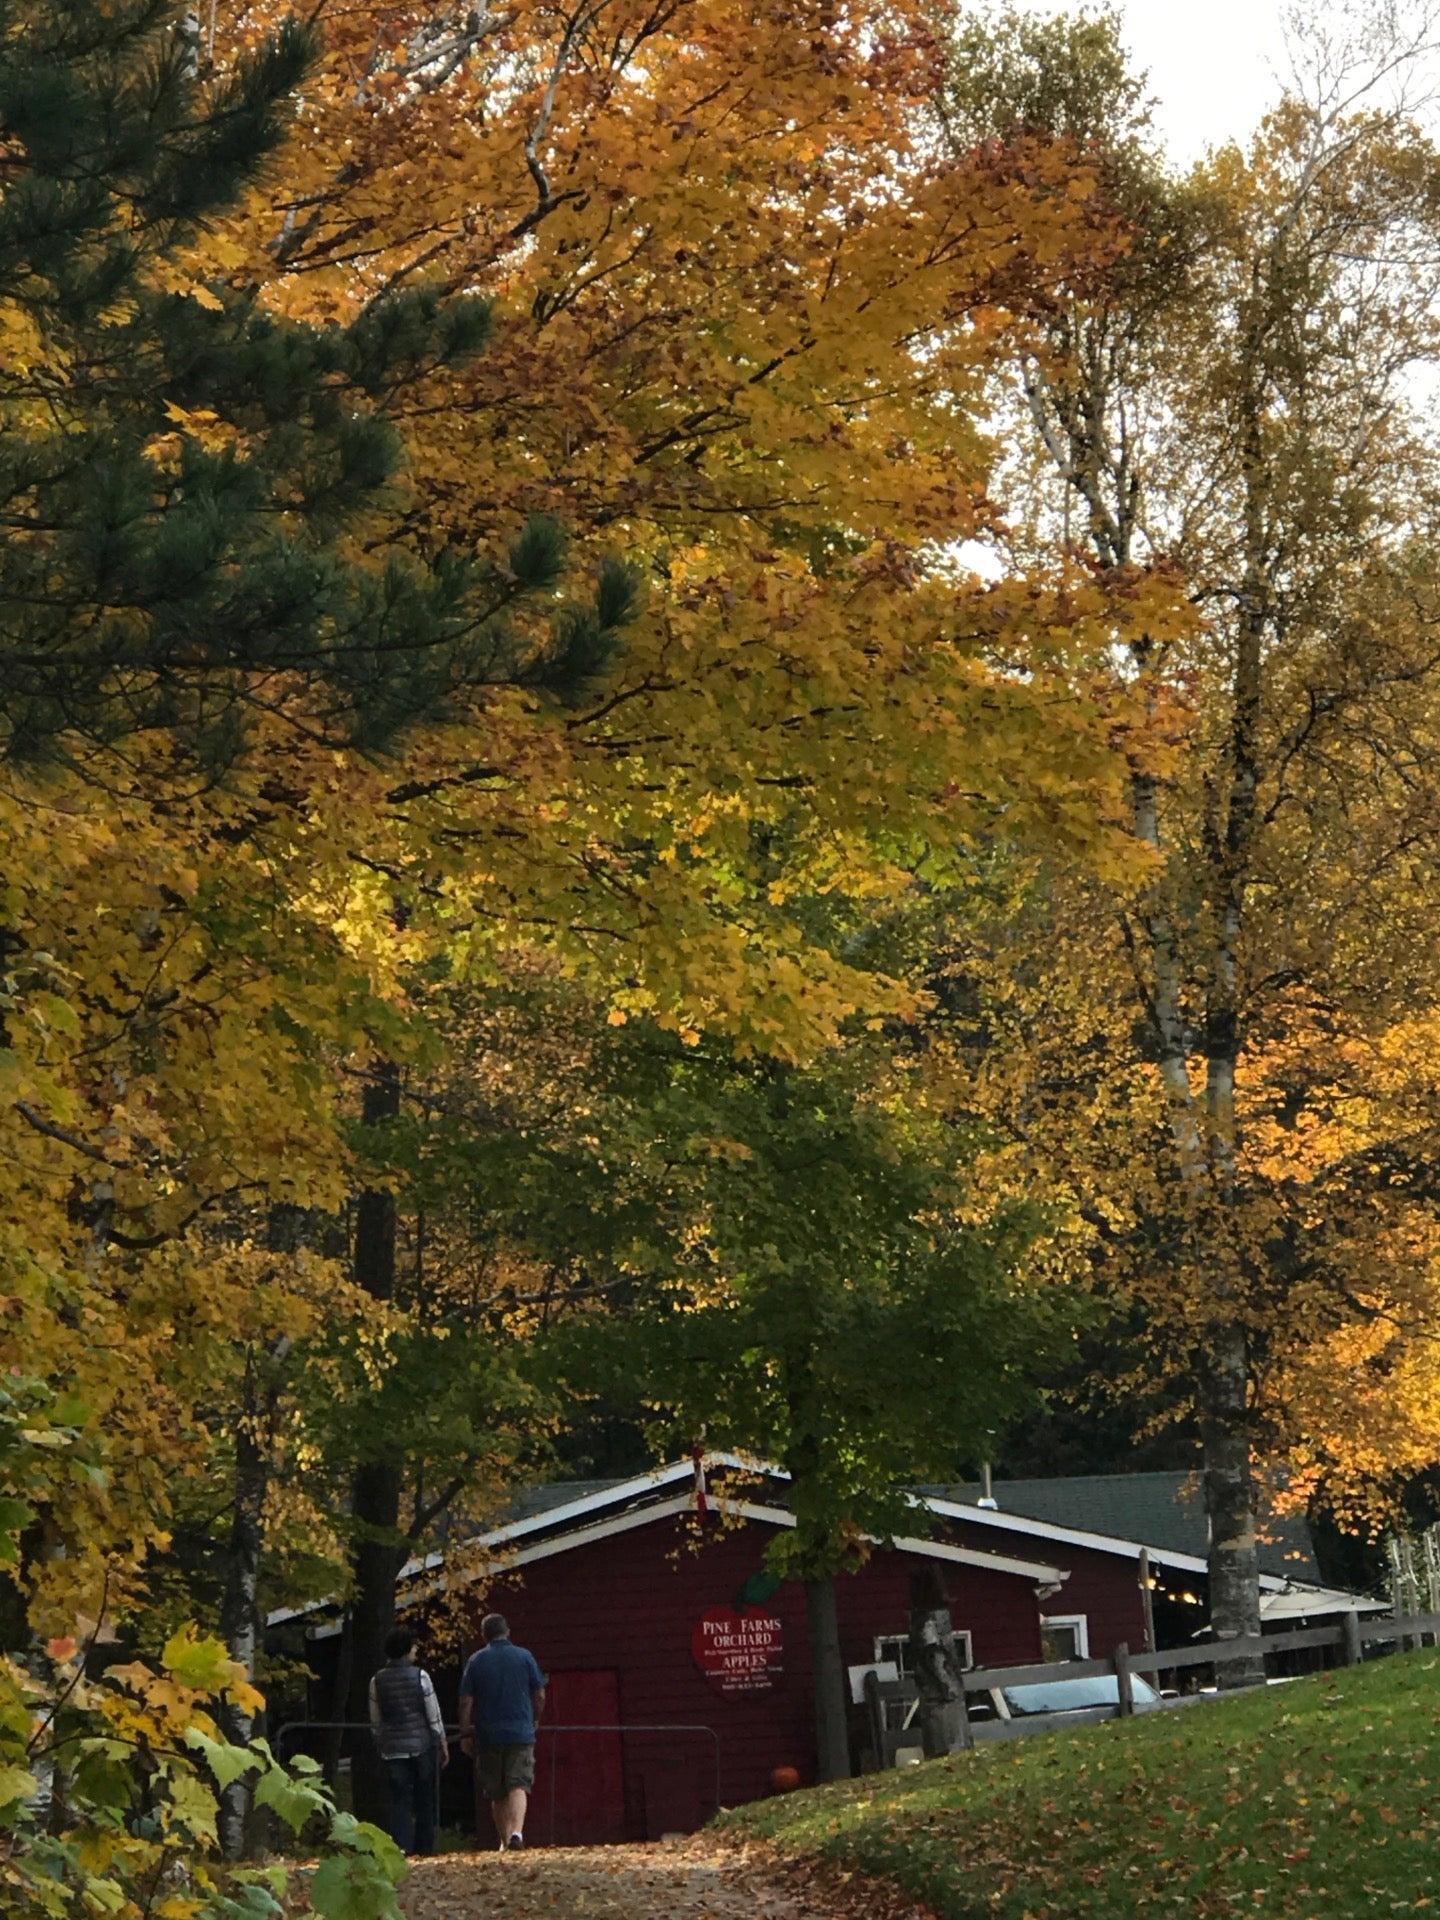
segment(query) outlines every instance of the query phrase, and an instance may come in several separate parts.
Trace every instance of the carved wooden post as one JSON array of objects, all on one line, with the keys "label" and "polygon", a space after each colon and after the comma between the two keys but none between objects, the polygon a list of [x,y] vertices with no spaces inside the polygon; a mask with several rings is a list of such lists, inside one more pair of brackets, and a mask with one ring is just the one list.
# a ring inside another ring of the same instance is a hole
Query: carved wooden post
[{"label": "carved wooden post", "polygon": [[1363,1647],[1358,1613],[1352,1609],[1342,1616],[1342,1624],[1344,1637],[1342,1658],[1345,1665],[1350,1666],[1359,1665],[1363,1659]]},{"label": "carved wooden post", "polygon": [[1130,1717],[1134,1712],[1133,1682],[1128,1644],[1121,1643],[1115,1647],[1114,1660],[1117,1681],[1118,1709],[1120,1717]]},{"label": "carved wooden post", "polygon": [[926,1569],[912,1584],[909,1638],[912,1666],[919,1694],[919,1719],[925,1758],[942,1757],[958,1747],[968,1749],[973,1745],[966,1706],[963,1672],[944,1588],[933,1569]]},{"label": "carved wooden post", "polygon": [[1148,1548],[1142,1547],[1139,1555],[1138,1576],[1142,1600],[1142,1606],[1145,1629],[1144,1651],[1157,1652],[1154,1624],[1152,1571]]}]

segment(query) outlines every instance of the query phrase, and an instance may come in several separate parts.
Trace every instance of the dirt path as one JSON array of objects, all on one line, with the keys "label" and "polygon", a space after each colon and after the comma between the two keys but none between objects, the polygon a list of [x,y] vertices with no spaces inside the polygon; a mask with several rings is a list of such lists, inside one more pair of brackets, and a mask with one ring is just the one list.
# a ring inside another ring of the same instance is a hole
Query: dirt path
[{"label": "dirt path", "polygon": [[[872,1899],[860,1904],[838,1899],[838,1888],[821,1894],[811,1885],[800,1891],[756,1859],[700,1842],[681,1846],[618,1846],[583,1849],[539,1849],[523,1854],[454,1854],[416,1863],[400,1892],[406,1920],[849,1920],[857,1913],[880,1916]],[[884,1920],[902,1920],[902,1909],[892,1907]]]}]

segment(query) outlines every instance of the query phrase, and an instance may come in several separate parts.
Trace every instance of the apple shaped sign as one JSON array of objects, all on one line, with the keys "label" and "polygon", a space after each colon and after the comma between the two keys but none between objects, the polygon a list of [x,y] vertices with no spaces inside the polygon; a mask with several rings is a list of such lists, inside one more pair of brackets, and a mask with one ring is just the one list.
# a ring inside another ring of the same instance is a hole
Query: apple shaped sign
[{"label": "apple shaped sign", "polygon": [[705,1677],[718,1691],[729,1694],[765,1691],[772,1687],[782,1667],[782,1623],[778,1617],[762,1608],[739,1610],[724,1607],[707,1610],[696,1623],[692,1637],[692,1655]]}]

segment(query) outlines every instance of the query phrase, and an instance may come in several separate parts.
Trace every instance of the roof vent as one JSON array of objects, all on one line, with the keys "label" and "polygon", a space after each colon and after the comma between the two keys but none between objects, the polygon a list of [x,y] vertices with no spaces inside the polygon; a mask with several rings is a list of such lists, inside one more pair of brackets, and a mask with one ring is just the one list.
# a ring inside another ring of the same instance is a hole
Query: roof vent
[{"label": "roof vent", "polygon": [[987,1461],[982,1466],[982,1494],[977,1503],[979,1508],[990,1511],[998,1511],[998,1503],[993,1496],[991,1467]]}]

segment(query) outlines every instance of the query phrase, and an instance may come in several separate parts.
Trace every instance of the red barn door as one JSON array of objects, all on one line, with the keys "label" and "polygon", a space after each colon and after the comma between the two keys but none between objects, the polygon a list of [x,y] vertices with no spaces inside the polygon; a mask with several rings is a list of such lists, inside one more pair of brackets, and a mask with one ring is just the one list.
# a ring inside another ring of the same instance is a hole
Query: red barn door
[{"label": "red barn door", "polygon": [[618,1675],[614,1670],[551,1672],[545,1714],[537,1733],[535,1789],[527,1822],[527,1837],[540,1844],[559,1846],[587,1845],[623,1841],[626,1836],[621,1737],[617,1729],[620,1720]]}]

